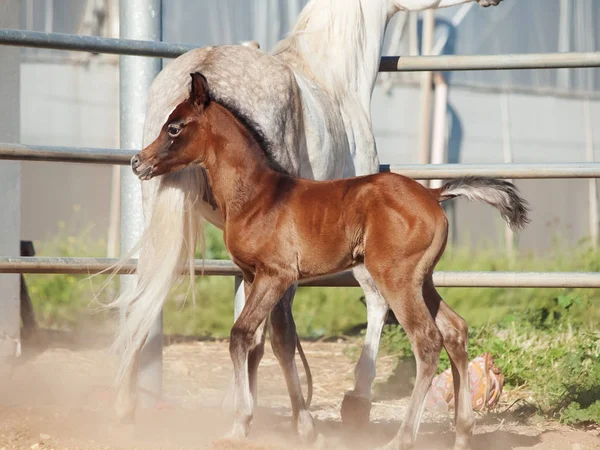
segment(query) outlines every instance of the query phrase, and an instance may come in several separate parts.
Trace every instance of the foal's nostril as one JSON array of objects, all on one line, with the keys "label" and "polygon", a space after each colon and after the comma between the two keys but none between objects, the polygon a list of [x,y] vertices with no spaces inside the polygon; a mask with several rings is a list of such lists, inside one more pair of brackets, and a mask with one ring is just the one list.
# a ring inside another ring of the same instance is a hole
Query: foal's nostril
[{"label": "foal's nostril", "polygon": [[133,156],[130,162],[132,168],[135,169],[140,165],[140,159],[138,154],[137,154]]}]

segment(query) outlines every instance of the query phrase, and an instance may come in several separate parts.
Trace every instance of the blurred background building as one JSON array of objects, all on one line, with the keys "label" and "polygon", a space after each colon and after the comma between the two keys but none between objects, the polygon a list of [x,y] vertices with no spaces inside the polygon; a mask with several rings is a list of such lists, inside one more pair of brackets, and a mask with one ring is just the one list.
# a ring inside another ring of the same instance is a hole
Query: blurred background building
[{"label": "blurred background building", "polygon": [[[473,71],[438,74],[434,76],[432,147],[428,159],[434,162],[465,163],[518,162],[570,162],[600,159],[600,133],[594,125],[600,121],[600,69]],[[21,142],[28,144],[115,148],[119,145],[118,56],[33,49],[21,49]],[[600,2],[593,0],[509,0],[494,8],[482,8],[473,3],[436,11],[432,54],[488,54],[595,51],[600,48]],[[95,224],[94,233],[106,238],[111,220],[111,194],[117,187],[113,182],[114,169],[107,166],[22,162],[22,239],[44,240],[56,234],[60,221],[76,220],[75,228]],[[163,0],[163,40],[200,46],[237,43],[256,39],[267,52],[290,30],[307,0]],[[557,237],[571,244],[596,234],[598,202],[595,185],[586,180],[529,180],[516,182],[534,207],[531,226],[520,235],[519,248],[541,252],[550,248]],[[419,163],[420,74],[380,74],[372,101],[373,122],[381,163]],[[31,30],[118,37],[118,0],[21,0],[21,28]],[[462,201],[449,208],[453,244],[504,246],[504,228],[496,210]],[[386,33],[384,55],[420,54],[422,15],[402,13],[395,16]]]}]

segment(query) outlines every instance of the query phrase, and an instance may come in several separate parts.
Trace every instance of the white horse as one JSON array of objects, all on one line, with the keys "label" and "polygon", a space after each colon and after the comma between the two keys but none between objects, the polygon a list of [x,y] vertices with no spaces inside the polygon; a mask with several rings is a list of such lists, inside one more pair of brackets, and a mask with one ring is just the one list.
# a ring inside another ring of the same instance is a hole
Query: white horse
[{"label": "white horse", "polygon": [[[269,145],[265,150],[273,161],[290,174],[321,180],[377,173],[380,167],[371,123],[370,102],[379,66],[385,29],[393,15],[400,10],[411,11],[445,7],[476,1],[482,6],[496,5],[502,0],[311,0],[303,10],[293,31],[279,43],[271,55],[250,46],[222,46],[202,48],[190,51],[171,62],[155,79],[150,90],[144,132],[144,145],[151,143],[158,135],[169,114],[189,93],[190,73],[198,71],[205,75],[217,100],[233,106],[254,121],[255,127]],[[120,328],[115,344],[123,351],[118,378],[120,386],[116,410],[121,417],[132,417],[136,406],[135,386],[141,349],[152,325],[159,316],[164,300],[183,268],[192,265],[198,237],[202,237],[202,218],[221,228],[223,220],[219,210],[215,209],[201,170],[194,167],[142,184],[146,228],[141,244],[135,291],[125,293],[115,302],[125,306],[129,313]],[[368,325],[362,353],[355,369],[355,388],[346,394],[342,408],[342,417],[360,422],[368,419],[380,337],[388,306],[363,265],[352,270],[366,296]],[[294,358],[297,337],[291,311],[295,286],[284,295],[271,314],[271,343],[284,373],[292,401],[293,419],[301,438],[309,442],[315,437],[313,421],[303,398]],[[468,448],[474,422],[471,405],[459,404],[457,410],[457,448]],[[254,400],[256,391],[256,371],[264,350],[264,335],[256,336],[261,343],[249,358],[249,371]],[[409,449],[416,435],[416,430],[402,430],[394,446]],[[466,375],[466,368],[454,368],[453,374]],[[458,382],[460,391],[468,390],[468,382]],[[243,284],[235,295],[244,295]]]}]

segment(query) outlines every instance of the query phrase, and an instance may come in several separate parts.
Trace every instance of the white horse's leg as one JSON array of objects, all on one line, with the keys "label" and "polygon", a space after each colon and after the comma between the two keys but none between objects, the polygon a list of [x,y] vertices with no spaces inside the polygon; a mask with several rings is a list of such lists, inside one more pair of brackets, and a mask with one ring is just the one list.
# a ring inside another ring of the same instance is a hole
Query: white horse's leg
[{"label": "white horse's leg", "polygon": [[376,361],[383,327],[389,307],[386,301],[379,292],[371,276],[363,264],[353,269],[353,273],[365,294],[367,309],[367,329],[361,355],[355,369],[355,386],[353,391],[346,392],[341,409],[341,414],[343,422],[353,427],[368,425],[371,406],[371,388],[376,375]]}]

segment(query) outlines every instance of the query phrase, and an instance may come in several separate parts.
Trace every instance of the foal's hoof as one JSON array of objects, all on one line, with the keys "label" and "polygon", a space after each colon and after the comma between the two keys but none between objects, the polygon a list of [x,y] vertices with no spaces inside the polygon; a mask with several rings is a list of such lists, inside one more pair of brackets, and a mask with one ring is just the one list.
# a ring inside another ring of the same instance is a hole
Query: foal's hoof
[{"label": "foal's hoof", "polygon": [[240,423],[234,423],[231,429],[227,434],[224,439],[227,440],[237,441],[244,440],[248,433],[248,428]]},{"label": "foal's hoof", "polygon": [[128,398],[124,399],[117,397],[115,404],[115,411],[117,418],[117,423],[124,425],[128,425],[134,423],[135,419],[136,403],[135,399]]},{"label": "foal's hoof", "polygon": [[295,424],[297,434],[302,443],[307,444],[314,444],[318,436],[315,429],[314,421],[311,414],[308,410],[302,410],[299,414]]},{"label": "foal's hoof", "polygon": [[118,425],[126,426],[131,425],[135,423],[135,411],[136,410],[132,409],[125,411],[118,409],[116,411],[117,421]]},{"label": "foal's hoof", "polygon": [[211,449],[216,450],[231,450],[238,449],[243,450],[248,448],[247,442],[240,440],[225,438],[221,438],[211,442]]},{"label": "foal's hoof", "polygon": [[347,391],[344,397],[341,408],[341,417],[344,425],[353,428],[360,428],[369,424],[371,405],[371,400],[367,398],[355,395],[352,391]]},{"label": "foal's hoof", "polygon": [[469,445],[455,444],[455,447],[454,445],[453,450],[471,450],[471,446]]}]

